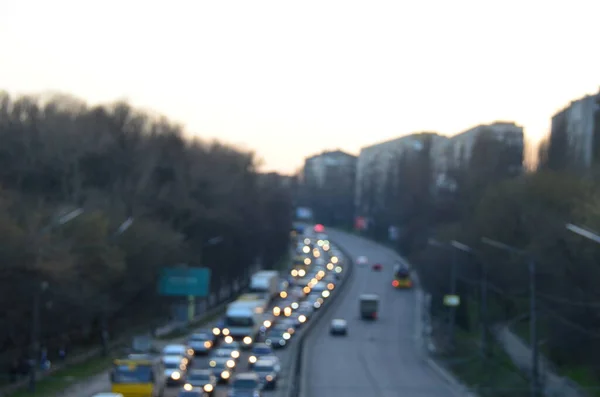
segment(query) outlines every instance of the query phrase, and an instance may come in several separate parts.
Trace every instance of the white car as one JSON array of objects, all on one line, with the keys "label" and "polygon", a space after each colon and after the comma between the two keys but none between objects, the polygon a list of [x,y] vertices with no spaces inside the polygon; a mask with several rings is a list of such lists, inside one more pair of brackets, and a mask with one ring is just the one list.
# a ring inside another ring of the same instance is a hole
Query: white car
[{"label": "white car", "polygon": [[169,344],[171,345],[166,345],[163,349],[161,353],[162,356],[182,356],[190,360],[194,357],[194,350],[190,347],[186,345],[180,344]]},{"label": "white car", "polygon": [[367,265],[368,263],[368,258],[365,256],[360,256],[356,259],[356,263],[361,266]]},{"label": "white car", "polygon": [[333,319],[331,323],[330,330],[330,334],[333,335],[343,335],[343,336],[347,335],[348,331],[347,330],[347,324],[346,320],[342,319]]}]

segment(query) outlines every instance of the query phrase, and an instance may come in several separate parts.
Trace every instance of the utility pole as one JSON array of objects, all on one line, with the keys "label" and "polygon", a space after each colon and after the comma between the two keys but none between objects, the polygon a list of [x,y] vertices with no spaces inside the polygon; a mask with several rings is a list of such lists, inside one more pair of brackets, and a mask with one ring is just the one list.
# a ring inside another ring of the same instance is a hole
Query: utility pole
[{"label": "utility pole", "polygon": [[530,333],[531,355],[532,364],[531,375],[532,379],[531,390],[531,397],[539,397],[539,364],[538,347],[537,322],[536,288],[536,263],[531,257],[529,260],[530,286]]}]

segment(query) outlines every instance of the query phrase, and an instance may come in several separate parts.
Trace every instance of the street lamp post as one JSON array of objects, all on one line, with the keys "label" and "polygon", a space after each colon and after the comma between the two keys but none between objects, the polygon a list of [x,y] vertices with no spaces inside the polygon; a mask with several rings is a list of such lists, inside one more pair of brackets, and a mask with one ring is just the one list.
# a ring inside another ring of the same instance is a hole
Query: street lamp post
[{"label": "street lamp post", "polygon": [[572,224],[566,224],[566,229],[580,236],[588,239],[597,243],[600,243],[600,235],[588,229]]},{"label": "street lamp post", "polygon": [[[41,301],[43,292],[47,290],[49,286],[48,282],[44,281],[38,286],[36,286],[33,292],[32,313],[31,342],[29,377],[29,389],[35,393],[36,383],[37,365],[40,354],[40,322],[41,312],[40,314]],[[78,208],[61,216],[49,225],[41,229],[35,236],[35,263],[37,267],[41,263],[43,253],[40,239],[47,233],[56,227],[61,226],[73,220],[82,214],[85,210]]]},{"label": "street lamp post", "polygon": [[509,252],[520,256],[524,256],[528,258],[528,266],[530,282],[529,291],[530,289],[530,334],[531,356],[531,397],[538,397],[540,388],[539,381],[539,352],[538,354],[539,345],[537,331],[537,317],[536,284],[536,262],[527,252],[516,248],[495,240],[486,237],[482,237],[481,242],[489,246]]}]

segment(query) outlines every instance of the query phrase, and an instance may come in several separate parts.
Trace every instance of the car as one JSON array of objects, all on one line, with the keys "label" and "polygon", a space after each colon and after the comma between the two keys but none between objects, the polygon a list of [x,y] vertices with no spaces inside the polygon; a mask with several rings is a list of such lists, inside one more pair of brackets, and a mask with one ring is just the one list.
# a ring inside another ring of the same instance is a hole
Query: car
[{"label": "car", "polygon": [[213,397],[215,389],[217,385],[217,379],[211,370],[201,369],[193,369],[188,372],[185,382],[184,389],[189,390],[195,388],[199,388],[203,390],[208,396]]},{"label": "car", "polygon": [[348,333],[346,320],[342,319],[334,319],[331,321],[330,330],[330,334],[333,335],[341,335],[346,336]]},{"label": "car", "polygon": [[199,387],[192,387],[188,385],[185,385],[179,392],[176,397],[205,397],[205,393],[203,389]]},{"label": "car", "polygon": [[272,360],[268,358],[260,358],[255,364],[253,370],[259,377],[261,382],[264,389],[276,389],[278,375],[281,369],[279,364],[276,360]]},{"label": "car", "polygon": [[381,271],[383,268],[382,264],[378,263],[376,263],[372,265],[372,270],[377,271]]},{"label": "car", "polygon": [[164,347],[161,352],[161,356],[181,356],[185,357],[189,360],[193,359],[194,354],[194,350],[190,347],[186,345],[182,344],[169,344]]},{"label": "car", "polygon": [[225,350],[230,351],[231,357],[232,357],[236,360],[238,360],[240,356],[241,346],[239,342],[235,341],[228,341],[226,337],[226,342],[222,343],[219,347],[220,350]]},{"label": "car", "polygon": [[263,343],[258,343],[253,346],[248,359],[248,363],[251,368],[255,362],[260,358],[264,356],[273,356],[273,350],[269,344]]},{"label": "car", "polygon": [[105,393],[99,393],[92,396],[93,397],[124,397],[123,394],[117,393],[112,393],[109,392]]},{"label": "car", "polygon": [[170,386],[177,385],[184,383],[185,378],[187,374],[187,369],[188,361],[186,357],[178,355],[171,355],[167,356],[163,356],[162,359],[164,367],[164,374],[166,378],[166,384]]},{"label": "car", "polygon": [[191,335],[188,341],[188,345],[193,351],[195,355],[208,354],[213,347],[213,337],[212,333],[203,332],[201,333],[195,333]]},{"label": "car", "polygon": [[363,266],[368,264],[368,258],[365,256],[358,256],[356,260],[356,264],[360,266]]},{"label": "car", "polygon": [[286,318],[281,320],[275,325],[274,329],[281,329],[285,330],[292,335],[295,333],[296,329],[296,321],[295,319],[290,317],[291,318]]},{"label": "car", "polygon": [[218,383],[228,383],[231,377],[232,373],[235,369],[236,365],[235,361],[231,358],[223,357],[215,357],[209,361],[209,367],[212,372],[217,378]]},{"label": "car", "polygon": [[256,397],[260,397],[261,393],[262,385],[260,377],[256,373],[252,372],[248,372],[244,373],[240,373],[235,376],[230,384],[229,397],[245,397],[249,396]]},{"label": "car", "polygon": [[288,342],[291,338],[291,334],[284,330],[278,329],[273,329],[266,335],[265,343],[269,344],[273,349],[277,349],[284,348]]},{"label": "car", "polygon": [[308,319],[306,315],[301,313],[299,310],[298,312],[292,313],[292,316],[290,316],[290,319],[293,320],[294,327],[297,328],[301,327],[307,320]]},{"label": "car", "polygon": [[209,357],[210,359],[215,358],[227,358],[236,359],[233,355],[233,351],[228,349],[225,349],[217,348],[210,353]]}]

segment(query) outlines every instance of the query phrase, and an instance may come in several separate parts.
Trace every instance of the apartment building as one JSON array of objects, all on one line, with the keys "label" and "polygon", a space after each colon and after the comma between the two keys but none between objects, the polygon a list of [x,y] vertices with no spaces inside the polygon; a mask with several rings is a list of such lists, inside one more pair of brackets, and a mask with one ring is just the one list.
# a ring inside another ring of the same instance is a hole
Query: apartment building
[{"label": "apartment building", "polygon": [[600,142],[600,92],[593,95],[587,95],[571,103],[552,117],[551,128],[546,158],[542,159],[542,166],[548,166],[555,169],[575,169],[584,170],[589,168],[598,161]]}]

